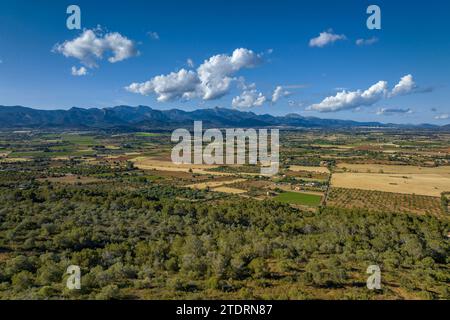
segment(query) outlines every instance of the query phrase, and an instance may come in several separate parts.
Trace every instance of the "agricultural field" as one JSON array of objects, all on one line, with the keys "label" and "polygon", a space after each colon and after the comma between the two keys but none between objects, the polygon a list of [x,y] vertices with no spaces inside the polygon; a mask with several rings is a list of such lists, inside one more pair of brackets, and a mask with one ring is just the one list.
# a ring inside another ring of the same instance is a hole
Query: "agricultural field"
[{"label": "agricultural field", "polygon": [[[213,165],[195,164],[176,164],[169,160],[164,160],[156,159],[152,157],[136,157],[130,159],[134,164],[138,168],[146,170],[172,171],[177,172],[189,172],[201,174],[210,174],[212,173],[206,170],[216,168],[218,167]],[[230,175],[230,174],[222,172],[216,172],[215,175]]]},{"label": "agricultural field", "polygon": [[[301,312],[311,305],[316,317],[325,310],[344,315],[365,316],[356,312],[339,312],[340,307],[320,308],[324,300],[450,300],[450,0],[404,1],[241,1],[196,1],[2,0],[0,10],[0,300],[113,300],[105,307],[114,313],[116,300],[149,300],[140,305],[156,318],[161,304],[164,318],[195,319],[279,319],[285,313],[301,318]],[[284,300],[309,300],[321,302],[292,303]],[[65,317],[50,309],[42,314]],[[130,316],[134,309],[118,308]]]},{"label": "agricultural field", "polygon": [[303,205],[310,206],[318,206],[320,203],[322,198],[320,195],[304,193],[294,192],[284,192],[278,195],[273,199],[284,203]]},{"label": "agricultural field", "polygon": [[[259,165],[184,165],[172,163],[170,157],[172,145],[169,132],[49,132],[31,131],[0,134],[0,298],[133,299],[193,299],[205,297],[223,299],[449,299],[448,280],[450,275],[447,237],[450,226],[449,210],[450,136],[444,133],[417,133],[375,130],[347,132],[310,129],[281,131],[280,170],[276,176],[261,176]],[[76,296],[64,289],[61,279],[68,261],[82,266],[84,276],[83,291]],[[384,289],[369,293],[365,287],[367,265],[376,263],[383,267]]]},{"label": "agricultural field", "polygon": [[347,172],[343,173],[334,173],[331,180],[331,186],[338,188],[347,188],[380,191],[407,194],[415,194],[429,196],[440,197],[441,193],[446,192],[450,190],[450,176],[437,174],[393,174],[371,173],[352,173]]},{"label": "agricultural field", "polygon": [[445,213],[442,207],[440,198],[428,196],[396,193],[357,189],[337,188],[332,187],[328,196],[327,205],[350,209],[355,208],[365,209],[374,212],[390,212],[411,213],[419,215],[430,215],[438,217],[445,217]]},{"label": "agricultural field", "polygon": [[437,174],[446,177],[450,176],[450,166],[428,167],[418,166],[404,165],[382,164],[370,164],[348,163],[338,163],[336,167],[336,172],[368,173],[398,174]]},{"label": "agricultural field", "polygon": [[330,173],[328,168],[324,167],[310,166],[303,166],[293,165],[289,167],[290,172],[291,171],[298,172],[304,171],[308,172],[323,173],[328,174]]}]

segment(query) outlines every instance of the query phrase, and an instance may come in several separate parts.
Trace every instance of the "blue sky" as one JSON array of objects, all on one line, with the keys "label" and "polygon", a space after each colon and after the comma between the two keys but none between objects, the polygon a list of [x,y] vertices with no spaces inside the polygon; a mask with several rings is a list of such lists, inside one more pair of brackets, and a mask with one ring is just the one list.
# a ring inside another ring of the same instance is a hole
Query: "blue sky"
[{"label": "blue sky", "polygon": [[[0,2],[0,105],[21,105],[44,109],[67,109],[71,107],[109,107],[122,104],[145,105],[160,109],[178,108],[188,110],[218,106],[278,115],[296,112],[305,116],[403,123],[450,123],[450,55],[449,26],[450,4],[446,1],[430,0],[421,4],[415,1],[259,1],[110,1],[15,1]],[[81,7],[81,30],[69,30],[66,26],[66,9],[71,3]],[[371,3],[381,7],[381,30],[368,30],[366,9]],[[278,95],[274,99],[274,92],[278,86]],[[93,54],[99,50],[101,57]]]}]

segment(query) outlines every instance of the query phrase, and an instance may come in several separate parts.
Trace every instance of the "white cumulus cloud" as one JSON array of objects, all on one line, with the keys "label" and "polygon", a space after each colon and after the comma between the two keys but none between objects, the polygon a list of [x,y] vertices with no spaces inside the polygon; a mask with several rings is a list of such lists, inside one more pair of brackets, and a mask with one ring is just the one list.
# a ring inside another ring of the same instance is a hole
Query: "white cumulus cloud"
[{"label": "white cumulus cloud", "polygon": [[85,67],[81,67],[77,69],[75,66],[72,66],[71,70],[71,74],[74,76],[84,76],[88,74],[87,69]]},{"label": "white cumulus cloud", "polygon": [[126,90],[143,95],[153,94],[157,95],[157,100],[161,102],[166,102],[171,100],[183,98],[185,99],[189,99],[197,94],[198,87],[200,80],[195,72],[182,69],[177,72],[173,72],[167,75],[159,75],[148,81],[141,83],[133,83],[125,88]]},{"label": "white cumulus cloud", "polygon": [[392,91],[390,95],[392,96],[405,95],[414,92],[417,87],[411,74],[408,74],[401,78],[401,79],[398,84],[396,84]]},{"label": "white cumulus cloud", "polygon": [[[260,63],[262,59],[260,55],[255,53],[250,49],[240,48],[233,51],[232,55],[221,54],[213,56],[206,60],[198,67],[196,71],[186,71],[184,68],[177,72],[173,72],[167,75],[162,75],[155,77],[144,83],[134,83],[126,87],[127,91],[146,95],[153,93],[157,95],[158,101],[166,101],[179,98],[187,99],[200,98],[203,100],[212,100],[217,99],[229,93],[233,82],[244,81],[235,77],[236,73],[242,69],[255,67]],[[157,83],[165,84],[158,87]]]},{"label": "white cumulus cloud", "polygon": [[232,106],[236,108],[246,108],[258,106],[262,106],[266,101],[267,100],[265,96],[260,92],[259,93],[256,89],[252,89],[250,90],[246,90],[242,92],[239,96],[233,98],[232,102]]},{"label": "white cumulus cloud", "polygon": [[313,110],[321,112],[330,112],[343,110],[350,109],[354,109],[361,106],[369,106],[379,101],[386,96],[388,90],[386,81],[380,81],[365,90],[349,91],[344,90],[338,93],[334,96],[327,97],[320,103],[311,105],[307,110]]},{"label": "white cumulus cloud", "polygon": [[198,67],[197,72],[201,82],[201,89],[203,93],[203,100],[209,100],[219,98],[228,93],[232,82],[236,80],[233,76],[240,70],[246,68],[252,68],[258,65],[261,61],[261,57],[252,51],[244,48],[238,48],[240,49],[235,49],[231,56],[223,54],[217,55],[211,57]]},{"label": "white cumulus cloud", "polygon": [[88,29],[83,31],[83,33],[75,39],[55,45],[54,51],[62,54],[66,57],[72,57],[78,59],[86,66],[92,68],[97,66],[97,61],[103,59],[104,55],[109,54],[108,61],[114,63],[124,60],[137,55],[139,53],[134,42],[126,37],[117,32],[100,35],[98,30],[92,30]]},{"label": "white cumulus cloud", "polygon": [[[398,83],[390,91],[386,81],[379,81],[368,89],[363,91],[363,90],[352,91],[342,90],[333,96],[327,97],[321,102],[310,106],[306,109],[322,112],[331,112],[350,109],[353,109],[364,106],[370,106],[376,103],[380,100],[408,94],[430,92],[433,88],[419,88],[415,83],[412,75],[409,74],[402,77]],[[382,114],[388,113],[390,109],[386,109]],[[393,110],[399,111],[404,109],[394,109]]]},{"label": "white cumulus cloud", "polygon": [[310,39],[309,44],[310,47],[317,47],[321,48],[329,44],[331,44],[339,40],[345,40],[346,36],[342,34],[335,34],[331,29],[327,31],[325,31],[320,33],[319,36],[314,38]]},{"label": "white cumulus cloud", "polygon": [[272,103],[276,103],[280,98],[288,96],[292,93],[288,91],[283,88],[283,86],[277,86],[274,91],[272,95]]}]

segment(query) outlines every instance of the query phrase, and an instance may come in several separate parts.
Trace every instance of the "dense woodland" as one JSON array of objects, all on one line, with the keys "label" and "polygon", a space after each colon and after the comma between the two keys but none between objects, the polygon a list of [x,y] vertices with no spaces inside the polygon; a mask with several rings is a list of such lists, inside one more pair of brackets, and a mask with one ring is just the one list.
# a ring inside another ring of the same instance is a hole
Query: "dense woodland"
[{"label": "dense woodland", "polygon": [[[344,193],[331,193],[327,204],[307,210],[279,202],[239,196],[181,187],[190,183],[215,178],[187,173],[173,173],[139,170],[124,156],[125,152],[135,152],[141,155],[158,155],[167,150],[166,137],[148,133],[143,134],[110,136],[27,134],[5,134],[1,146],[6,157],[0,164],[0,299],[256,299],[450,299],[450,279],[448,193],[437,199],[437,215],[423,214],[426,209],[418,208],[391,212],[383,207],[370,211],[344,207],[339,199]],[[334,156],[370,156],[369,152],[350,149],[318,148],[316,144],[330,144],[329,140],[287,132],[281,137],[285,146],[281,156],[285,164],[320,165],[321,155],[331,168]],[[300,185],[314,178],[319,180],[318,189],[327,187],[326,174],[292,173],[276,179],[279,185],[294,183]],[[380,265],[382,290],[369,290],[366,286],[368,265]],[[66,271],[69,265],[81,266],[81,290],[69,290],[66,286],[68,275]],[[422,154],[408,156],[408,161],[442,163],[447,155],[433,153],[428,159]],[[354,139],[369,139],[371,135],[347,135],[347,142],[352,143]],[[244,183],[268,183],[267,179],[255,178]],[[447,139],[433,143],[433,148],[445,146]],[[253,172],[255,168],[244,166],[238,171]],[[90,157],[79,155],[88,153],[87,148],[92,148]],[[96,149],[102,150],[104,157],[98,157]],[[215,171],[230,171],[225,166]],[[102,148],[114,143],[115,148]],[[115,161],[106,156],[117,156]]]},{"label": "dense woodland", "polygon": [[[116,188],[109,184],[57,186],[44,182],[32,182],[18,186],[16,181],[1,183],[0,192],[0,298],[93,298],[97,299],[126,298],[223,297],[232,298],[359,298],[395,298],[404,297],[433,298],[449,298],[449,246],[446,237],[449,224],[432,217],[422,217],[403,214],[376,214],[353,210],[327,208],[316,214],[302,212],[287,205],[268,201],[218,200],[214,203],[201,201],[202,195],[182,188],[155,186],[140,189]],[[379,264],[383,271],[383,289],[371,292],[365,287],[366,269],[369,264]],[[65,288],[66,269],[71,263],[82,267],[82,289],[71,291]]]}]

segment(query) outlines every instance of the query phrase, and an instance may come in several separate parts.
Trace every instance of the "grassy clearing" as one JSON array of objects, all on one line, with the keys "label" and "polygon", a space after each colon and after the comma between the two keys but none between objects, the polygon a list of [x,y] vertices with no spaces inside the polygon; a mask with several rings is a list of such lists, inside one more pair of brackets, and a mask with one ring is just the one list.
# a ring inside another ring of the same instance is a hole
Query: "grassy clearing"
[{"label": "grassy clearing", "polygon": [[274,198],[274,200],[285,203],[296,204],[311,206],[317,206],[320,204],[321,200],[322,197],[318,195],[303,193],[295,192],[285,192],[278,195]]}]

